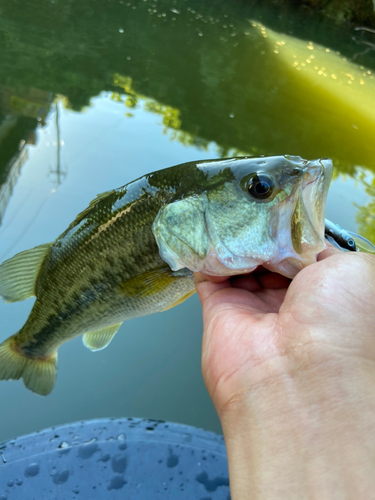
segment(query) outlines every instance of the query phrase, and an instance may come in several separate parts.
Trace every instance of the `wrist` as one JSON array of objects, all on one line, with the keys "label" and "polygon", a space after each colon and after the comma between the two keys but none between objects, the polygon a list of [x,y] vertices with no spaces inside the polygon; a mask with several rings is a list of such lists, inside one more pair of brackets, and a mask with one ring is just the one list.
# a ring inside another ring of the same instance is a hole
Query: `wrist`
[{"label": "wrist", "polygon": [[[231,481],[232,500],[240,500],[250,498],[288,498],[301,500],[305,498],[329,499],[334,498],[372,498],[375,485],[373,481],[373,457],[375,453],[375,367],[372,361],[355,358],[346,360],[339,353],[326,360],[323,355],[319,362],[313,363],[275,375],[281,367],[274,367],[274,374],[254,384],[224,407],[218,409],[227,446]],[[363,480],[358,486],[358,473]]]}]

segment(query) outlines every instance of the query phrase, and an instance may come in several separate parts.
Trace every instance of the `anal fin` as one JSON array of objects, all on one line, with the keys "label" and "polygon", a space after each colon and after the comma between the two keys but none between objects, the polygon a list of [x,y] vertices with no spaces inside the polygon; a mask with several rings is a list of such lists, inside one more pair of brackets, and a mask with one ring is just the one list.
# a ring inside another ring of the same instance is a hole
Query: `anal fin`
[{"label": "anal fin", "polygon": [[0,266],[0,297],[7,302],[12,302],[21,301],[35,295],[35,283],[44,259],[53,243],[48,243],[36,247],[32,249],[21,252],[17,254],[13,257],[3,262]]},{"label": "anal fin", "polygon": [[119,324],[112,325],[108,327],[88,332],[83,335],[83,342],[86,347],[93,351],[101,350],[108,346],[122,324],[123,323],[117,323]]}]

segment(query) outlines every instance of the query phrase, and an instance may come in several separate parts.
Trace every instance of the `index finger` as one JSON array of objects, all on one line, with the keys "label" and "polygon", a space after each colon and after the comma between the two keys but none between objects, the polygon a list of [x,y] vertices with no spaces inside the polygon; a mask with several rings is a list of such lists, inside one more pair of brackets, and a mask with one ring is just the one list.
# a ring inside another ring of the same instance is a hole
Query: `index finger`
[{"label": "index finger", "polygon": [[232,287],[229,280],[230,276],[212,276],[199,272],[194,274],[194,281],[196,290],[202,304],[211,296],[219,290]]}]

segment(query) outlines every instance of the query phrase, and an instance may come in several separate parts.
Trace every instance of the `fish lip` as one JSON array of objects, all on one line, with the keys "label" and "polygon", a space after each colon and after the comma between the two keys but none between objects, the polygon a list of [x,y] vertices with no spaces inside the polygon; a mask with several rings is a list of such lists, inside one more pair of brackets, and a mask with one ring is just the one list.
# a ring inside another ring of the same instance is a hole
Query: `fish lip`
[{"label": "fish lip", "polygon": [[300,188],[298,189],[298,193],[305,208],[309,220],[305,222],[311,225],[315,232],[312,244],[303,243],[303,253],[316,255],[326,247],[324,236],[325,232],[325,210],[328,191],[332,176],[333,168],[332,161],[327,158],[320,158],[322,159],[312,160],[307,163],[305,167],[305,173],[301,180]]},{"label": "fish lip", "polygon": [[[292,278],[291,267],[295,268],[295,274],[302,268],[315,262],[318,254],[327,247],[324,236],[326,202],[333,171],[332,161],[328,158],[306,160],[300,157],[285,155],[288,164],[283,168],[285,176],[295,176],[295,186],[290,195],[280,204],[274,206],[274,219],[276,223],[271,229],[271,236],[273,240],[278,242],[279,249],[277,259],[273,258],[267,263],[268,268],[276,263],[276,268],[280,269],[280,263],[284,262],[284,267],[287,275]],[[298,204],[302,207],[303,216],[300,227],[301,238],[299,252],[294,248],[291,229],[293,217]]]},{"label": "fish lip", "polygon": [[309,182],[313,182],[319,179],[323,179],[329,182],[331,181],[332,174],[333,168],[332,161],[327,158],[323,158],[319,159],[313,160],[307,162],[303,169],[306,176],[306,172],[312,176],[315,172],[316,176]]},{"label": "fish lip", "polygon": [[[328,190],[332,175],[332,161],[325,158],[307,161],[294,158],[293,163],[300,172],[293,172],[293,168],[285,174],[296,175],[295,186],[289,197],[280,204],[274,207],[274,219],[276,223],[272,228],[272,238],[279,243],[279,261],[288,261],[293,258],[300,262],[303,267],[316,261],[316,257],[326,246],[324,237],[325,219],[325,208]],[[301,232],[301,243],[294,248],[293,241],[294,230],[293,225],[294,215],[298,204],[304,215],[299,227]]]}]

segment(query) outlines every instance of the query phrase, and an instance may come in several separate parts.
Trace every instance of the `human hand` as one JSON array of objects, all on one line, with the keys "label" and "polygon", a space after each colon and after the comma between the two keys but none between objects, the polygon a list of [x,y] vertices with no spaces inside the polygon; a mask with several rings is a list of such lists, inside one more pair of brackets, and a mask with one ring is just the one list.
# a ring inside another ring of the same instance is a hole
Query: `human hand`
[{"label": "human hand", "polygon": [[202,370],[208,390],[219,412],[232,404],[237,403],[251,386],[285,371],[306,368],[306,363],[321,362],[320,356],[324,357],[337,354],[375,359],[375,257],[364,253],[346,253],[331,247],[319,255],[319,262],[302,270],[293,281],[263,268],[258,269],[250,275],[227,278],[195,274],[196,288],[203,306],[204,332],[202,354]]},{"label": "human hand", "polygon": [[204,330],[202,352],[202,370],[206,385],[221,420],[228,453],[232,500],[264,498],[268,500],[284,498],[292,499],[371,498],[375,487],[372,462],[375,449],[375,256],[359,253],[344,253],[332,247],[319,255],[319,262],[304,269],[292,281],[261,268],[250,275],[227,279],[196,274],[196,288],[203,307]]}]

